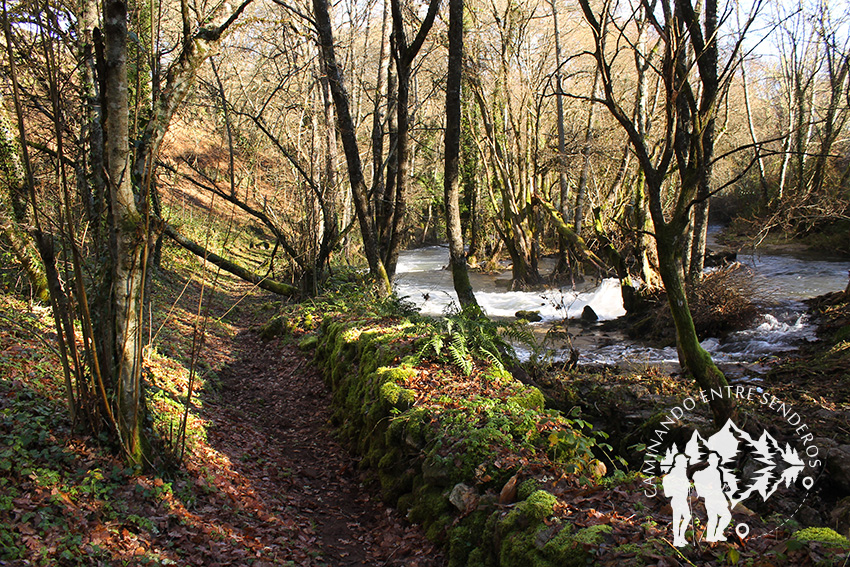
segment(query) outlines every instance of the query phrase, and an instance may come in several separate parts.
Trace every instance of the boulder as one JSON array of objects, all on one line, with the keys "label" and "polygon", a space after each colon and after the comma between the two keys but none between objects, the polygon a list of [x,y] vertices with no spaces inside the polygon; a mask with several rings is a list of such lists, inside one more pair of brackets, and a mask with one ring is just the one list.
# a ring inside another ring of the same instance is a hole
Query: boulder
[{"label": "boulder", "polygon": [[461,513],[466,513],[472,510],[478,505],[479,497],[475,488],[469,486],[463,483],[458,483],[453,488],[449,496],[449,500]]},{"label": "boulder", "polygon": [[581,316],[581,320],[588,322],[594,322],[598,321],[599,317],[592,308],[588,305],[586,305],[583,310]]},{"label": "boulder", "polygon": [[529,322],[538,322],[542,321],[542,317],[538,311],[530,310],[520,310],[515,313],[515,318],[525,320]]}]

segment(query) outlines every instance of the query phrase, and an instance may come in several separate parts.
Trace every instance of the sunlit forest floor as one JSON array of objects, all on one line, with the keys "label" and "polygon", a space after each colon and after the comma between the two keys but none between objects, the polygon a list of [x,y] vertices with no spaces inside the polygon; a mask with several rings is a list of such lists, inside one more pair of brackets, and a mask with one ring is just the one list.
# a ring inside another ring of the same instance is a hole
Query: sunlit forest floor
[{"label": "sunlit forest floor", "polygon": [[[26,304],[10,294],[0,296],[0,565],[440,565],[442,556],[420,531],[384,505],[374,487],[362,484],[352,457],[339,446],[326,423],[328,396],[321,378],[310,363],[310,355],[278,340],[263,342],[250,328],[264,319],[272,307],[268,296],[230,278],[198,270],[192,258],[168,254],[155,280],[153,320],[145,369],[155,457],[151,472],[130,471],[101,440],[85,435],[70,421],[64,401],[64,380],[53,344],[52,320],[46,308]],[[204,326],[205,340],[197,355],[182,467],[176,466],[182,448],[177,441],[190,380],[193,329]]]}]

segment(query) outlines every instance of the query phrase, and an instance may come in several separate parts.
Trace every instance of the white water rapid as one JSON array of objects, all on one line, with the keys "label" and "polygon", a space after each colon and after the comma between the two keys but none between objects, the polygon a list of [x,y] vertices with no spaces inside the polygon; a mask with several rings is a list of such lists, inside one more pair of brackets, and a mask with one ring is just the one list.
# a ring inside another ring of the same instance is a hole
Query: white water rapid
[{"label": "white water rapid", "polygon": [[[596,286],[588,286],[574,290],[567,288],[536,292],[506,291],[510,276],[510,270],[494,276],[471,272],[470,276],[478,303],[489,317],[513,318],[518,310],[538,311],[544,322],[560,321],[567,317],[579,317],[585,306],[590,305],[601,320],[609,320],[625,315],[622,302],[618,279],[604,279]],[[400,253],[395,282],[395,288],[398,295],[406,298],[417,306],[423,315],[440,316],[451,306],[457,304],[457,296],[454,291],[450,271],[444,268],[448,263],[448,249],[443,247],[436,246],[407,251]]]},{"label": "white water rapid", "polygon": [[[809,323],[802,300],[832,291],[842,290],[846,285],[850,260],[814,259],[791,255],[739,255],[738,260],[752,269],[758,289],[753,292],[771,301],[752,328],[731,334],[722,340],[707,337],[702,344],[719,363],[730,366],[762,360],[773,354],[795,350],[802,342],[815,340],[814,326]],[[487,316],[512,319],[519,310],[538,311],[543,321],[532,324],[542,331],[555,322],[578,318],[588,304],[603,322],[625,315],[618,280],[609,278],[574,288],[567,287],[539,292],[506,292],[510,279],[510,270],[494,275],[469,273],[477,299]],[[406,251],[401,254],[394,283],[397,294],[411,302],[425,315],[440,316],[457,303],[449,271],[445,268],[448,263],[448,250],[442,245]],[[619,333],[602,331],[595,326],[586,328],[574,323],[569,329],[580,352],[580,362],[587,364],[642,364],[677,363],[676,348],[652,348],[626,338]],[[562,350],[554,353],[555,360],[568,355],[568,349],[562,344]],[[552,268],[542,265],[541,274]]]}]

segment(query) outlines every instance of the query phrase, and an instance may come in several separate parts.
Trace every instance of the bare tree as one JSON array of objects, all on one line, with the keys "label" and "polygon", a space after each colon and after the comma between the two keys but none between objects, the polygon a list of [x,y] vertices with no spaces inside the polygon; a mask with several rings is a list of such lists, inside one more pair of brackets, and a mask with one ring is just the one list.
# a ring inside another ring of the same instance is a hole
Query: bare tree
[{"label": "bare tree", "polygon": [[446,94],[445,172],[444,179],[446,225],[449,242],[450,262],[454,286],[462,308],[479,308],[468,276],[466,254],[464,249],[459,206],[459,169],[462,113],[461,94],[463,59],[463,22],[464,4],[463,0],[450,0],[449,12],[449,58]]},{"label": "bare tree", "polygon": [[396,169],[395,191],[389,242],[386,249],[384,260],[389,277],[394,275],[402,240],[403,224],[405,220],[411,173],[410,168],[410,87],[413,62],[420,50],[439,10],[440,0],[430,0],[427,13],[413,40],[408,42],[400,0],[391,0],[393,28],[391,43],[393,57],[395,61],[397,73],[397,98],[396,102],[397,122],[397,130],[395,139]]},{"label": "bare tree", "polygon": [[360,225],[365,255],[373,278],[375,278],[383,293],[391,294],[391,286],[388,274],[380,255],[373,218],[370,213],[368,196],[362,169],[354,123],[351,115],[349,98],[337,60],[327,0],[313,0],[313,9],[323,64],[330,86],[335,106],[338,126],[348,166],[348,175],[356,211]]},{"label": "bare tree", "polygon": [[[734,411],[734,401],[724,390],[726,379],[700,344],[689,308],[684,283],[685,277],[682,261],[683,247],[689,244],[683,239],[690,223],[691,209],[705,197],[703,185],[710,176],[712,161],[711,143],[705,137],[716,114],[725,85],[731,80],[740,47],[740,40],[735,44],[730,57],[720,72],[710,44],[717,41],[717,22],[710,16],[703,25],[689,0],[659,0],[658,9],[647,8],[646,14],[660,41],[661,66],[654,68],[663,86],[665,124],[657,153],[642,136],[632,116],[624,110],[612,64],[617,55],[606,49],[605,22],[616,18],[616,5],[607,5],[598,13],[587,0],[580,0],[585,17],[595,37],[594,53],[604,93],[601,101],[628,135],[644,176],[659,260],[659,268],[676,328],[680,355],[683,364],[703,389],[719,391],[721,395],[711,400],[711,408],[716,422],[723,423]],[[665,206],[665,184],[674,167],[677,174],[672,206]],[[685,45],[693,49],[697,74],[696,78],[683,55]],[[706,0],[707,15],[717,14],[717,0]],[[617,31],[619,41],[631,42],[624,31]],[[611,26],[617,30],[624,30],[624,26]]]}]

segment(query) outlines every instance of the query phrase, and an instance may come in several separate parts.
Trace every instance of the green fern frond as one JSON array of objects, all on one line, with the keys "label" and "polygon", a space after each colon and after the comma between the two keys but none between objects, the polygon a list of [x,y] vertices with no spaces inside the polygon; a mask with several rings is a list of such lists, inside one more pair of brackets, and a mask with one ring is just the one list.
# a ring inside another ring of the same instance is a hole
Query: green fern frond
[{"label": "green fern frond", "polygon": [[448,348],[453,361],[462,371],[466,376],[470,375],[473,369],[473,361],[467,354],[457,349],[457,348],[453,343],[449,343]]},{"label": "green fern frond", "polygon": [[494,366],[500,370],[505,370],[505,368],[501,358],[497,353],[491,350],[483,349],[481,351],[485,358]]}]

